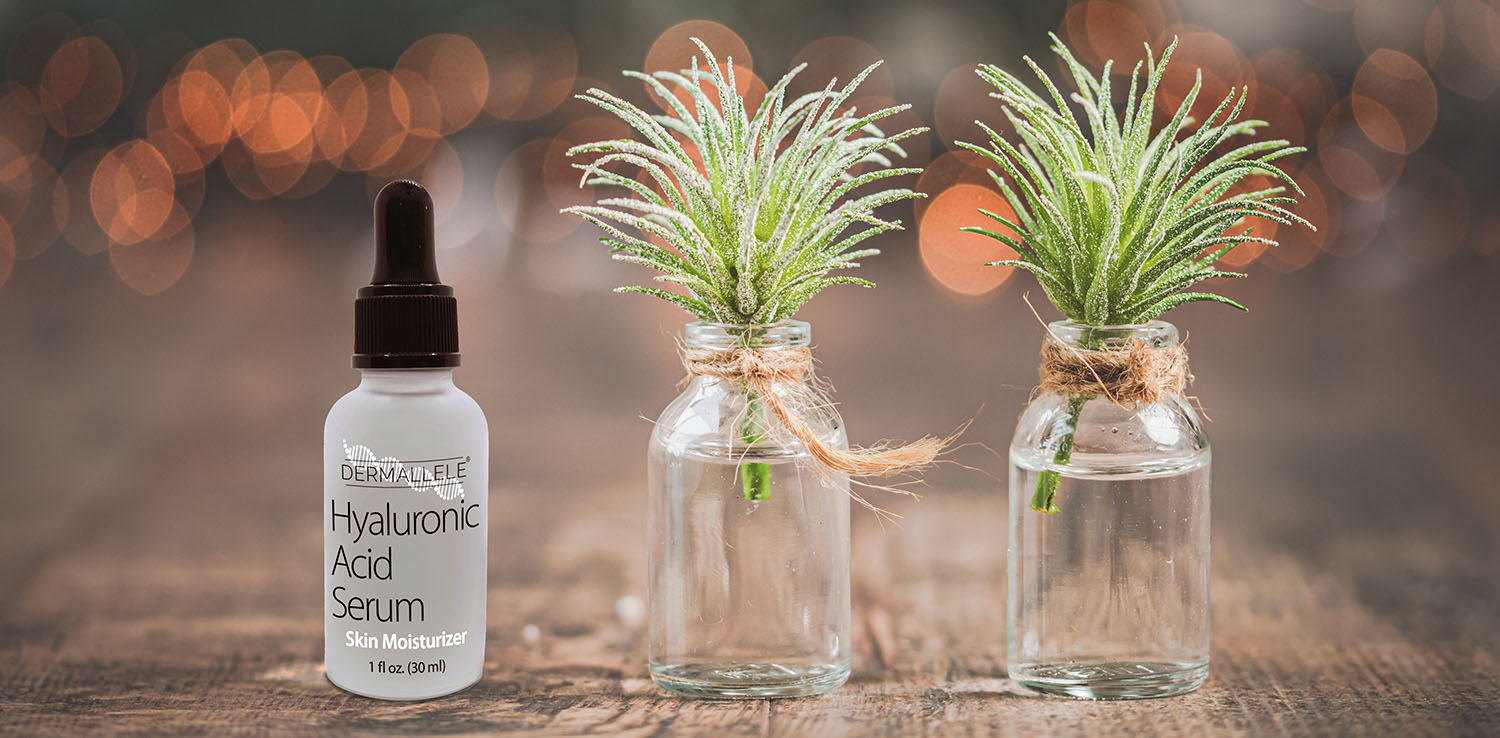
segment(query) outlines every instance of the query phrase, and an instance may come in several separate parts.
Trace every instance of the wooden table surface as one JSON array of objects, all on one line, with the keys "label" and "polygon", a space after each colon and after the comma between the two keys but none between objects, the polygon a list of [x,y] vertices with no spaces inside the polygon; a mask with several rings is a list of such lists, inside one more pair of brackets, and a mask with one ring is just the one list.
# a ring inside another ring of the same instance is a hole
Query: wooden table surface
[{"label": "wooden table surface", "polygon": [[[131,294],[90,257],[54,252],[17,269],[0,300],[0,735],[383,735],[408,733],[650,736],[1183,735],[1500,735],[1500,484],[1496,480],[1496,266],[1475,259],[1378,287],[1341,278],[1342,260],[1244,281],[1250,316],[1192,306],[1174,319],[1193,334],[1195,389],[1214,417],[1213,662],[1210,683],[1191,696],[1134,703],[1097,703],[1033,696],[1007,683],[1004,664],[1005,536],[1004,461],[976,444],[930,478],[921,500],[888,503],[904,520],[885,529],[856,509],[854,540],[855,675],[841,691],[815,699],[713,703],[679,699],[654,688],[645,674],[644,451],[650,417],[670,399],[677,375],[670,336],[681,322],[671,310],[603,289],[635,273],[612,268],[590,244],[509,253],[501,269],[459,252],[447,269],[460,294],[465,358],[458,380],[486,407],[493,434],[488,650],[484,680],[462,694],[422,703],[384,703],[342,693],[323,679],[318,440],[326,407],[356,380],[348,366],[349,300],[366,267],[360,249],[303,249],[295,238],[248,243],[243,220],[204,225],[192,270],[181,283],[155,298]],[[1002,450],[1033,375],[1039,332],[1013,285],[984,303],[942,297],[910,255],[894,248],[875,291],[832,291],[809,307],[824,373],[834,380],[856,442],[948,430],[983,407],[966,440]],[[534,276],[572,274],[556,285]]]}]

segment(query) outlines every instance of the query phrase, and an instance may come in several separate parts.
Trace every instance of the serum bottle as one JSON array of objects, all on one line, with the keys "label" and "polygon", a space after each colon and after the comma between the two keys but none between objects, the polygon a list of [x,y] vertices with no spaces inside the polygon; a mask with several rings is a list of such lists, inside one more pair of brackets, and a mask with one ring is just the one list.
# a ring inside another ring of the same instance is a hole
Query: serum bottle
[{"label": "serum bottle", "polygon": [[457,692],[480,680],[484,660],[486,616],[488,429],[478,404],[454,385],[453,373],[459,362],[456,302],[452,288],[440,283],[436,267],[432,200],[420,184],[395,180],[381,191],[375,202],[375,267],[371,284],[360,289],[355,300],[355,346],[352,364],[362,373],[360,385],[337,401],[327,416],[324,440],[324,501],[325,662],[328,679],[343,690],[389,701],[426,699]]}]

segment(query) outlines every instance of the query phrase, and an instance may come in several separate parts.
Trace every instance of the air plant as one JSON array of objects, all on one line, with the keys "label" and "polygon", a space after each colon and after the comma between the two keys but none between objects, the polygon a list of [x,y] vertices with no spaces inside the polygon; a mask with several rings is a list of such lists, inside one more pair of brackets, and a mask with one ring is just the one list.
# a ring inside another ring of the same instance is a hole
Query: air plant
[{"label": "air plant", "polygon": [[[927,131],[919,127],[886,134],[876,123],[910,108],[904,104],[864,113],[847,104],[857,87],[880,63],[873,64],[841,88],[831,79],[823,89],[787,100],[787,87],[806,64],[797,66],[772,87],[752,113],[738,93],[732,60],[721,67],[707,45],[694,38],[708,69],[700,69],[697,56],[682,72],[625,72],[665,102],[666,114],[653,114],[596,87],[579,96],[625,121],[645,140],[608,140],[572,147],[569,156],[597,154],[595,159],[573,164],[583,172],[582,184],[623,188],[629,194],[563,210],[600,226],[613,258],[660,271],[655,281],[679,287],[682,292],[642,285],[623,286],[615,291],[644,293],[666,300],[703,320],[736,326],[744,347],[755,347],[766,326],[789,317],[821,290],[841,283],[873,287],[870,281],[834,272],[858,267],[860,259],[880,253],[862,242],[902,225],[874,215],[878,207],[920,195],[909,189],[869,187],[892,177],[918,173],[921,169],[894,167],[887,154],[906,156],[897,142]],[[767,498],[770,468],[764,462],[742,464],[741,479],[746,499]],[[764,434],[762,401],[747,391],[747,411],[738,431],[746,444],[760,442]],[[640,170],[634,179],[607,169],[616,163]]]},{"label": "air plant", "polygon": [[[1152,131],[1152,117],[1161,79],[1176,46],[1175,39],[1158,60],[1150,53],[1133,69],[1123,112],[1114,107],[1110,60],[1098,77],[1089,74],[1054,33],[1053,48],[1071,74],[1076,90],[1069,98],[1083,111],[1087,132],[1051,78],[1029,56],[1025,60],[1046,92],[1039,95],[1009,71],[982,64],[977,74],[993,85],[1020,143],[1014,144],[981,122],[990,139],[988,147],[958,141],[960,146],[984,156],[999,169],[989,173],[1015,211],[1015,221],[981,209],[981,214],[1013,232],[1013,236],[977,226],[962,229],[991,237],[1015,250],[1017,258],[992,263],[1031,271],[1054,306],[1069,319],[1092,328],[1144,324],[1177,305],[1210,300],[1245,309],[1222,295],[1188,289],[1206,279],[1246,275],[1218,268],[1216,261],[1244,242],[1275,246],[1275,240],[1231,230],[1249,218],[1314,227],[1288,209],[1302,189],[1271,162],[1306,150],[1283,140],[1260,140],[1221,150],[1233,137],[1253,135],[1265,122],[1239,119],[1248,90],[1233,89],[1195,130],[1189,114],[1201,90],[1202,73],[1165,127]],[[1066,432],[1055,449],[1054,467],[1070,463],[1077,418],[1090,395],[1069,397]],[[1030,507],[1041,512],[1057,512],[1054,500],[1061,474],[1051,468],[1040,473]],[[1270,185],[1256,190],[1244,186],[1249,177],[1263,177]],[[1102,339],[1088,339],[1087,348],[1102,348]]]}]

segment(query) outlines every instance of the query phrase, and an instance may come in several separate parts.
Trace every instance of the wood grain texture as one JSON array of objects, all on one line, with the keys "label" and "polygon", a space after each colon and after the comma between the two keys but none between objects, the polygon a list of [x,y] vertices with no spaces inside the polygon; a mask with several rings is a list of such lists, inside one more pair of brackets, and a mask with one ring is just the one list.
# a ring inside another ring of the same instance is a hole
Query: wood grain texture
[{"label": "wood grain texture", "polygon": [[[1195,388],[1214,416],[1213,676],[1202,690],[1184,697],[1122,705],[1036,697],[1009,684],[1004,666],[1005,502],[1002,459],[976,446],[932,477],[921,501],[890,503],[905,519],[885,529],[857,510],[854,547],[855,675],[843,689],[819,699],[715,703],[676,699],[653,687],[645,673],[645,634],[627,599],[645,597],[642,416],[665,405],[675,378],[671,312],[615,296],[556,298],[509,281],[494,289],[460,281],[466,363],[459,380],[489,411],[494,449],[486,677],[468,692],[423,703],[382,703],[338,692],[322,676],[318,436],[326,406],[353,381],[347,367],[347,320],[307,320],[308,315],[346,315],[349,295],[304,281],[235,292],[220,277],[244,265],[208,254],[191,279],[150,301],[91,285],[86,302],[16,279],[0,297],[48,318],[49,344],[13,309],[0,311],[0,344],[40,349],[6,358],[0,469],[0,735],[135,735],[900,736],[1489,736],[1500,735],[1500,508],[1492,463],[1494,391],[1463,372],[1495,365],[1495,347],[1461,342],[1482,332],[1483,317],[1444,323],[1442,317],[1497,314],[1500,296],[1480,288],[1486,278],[1454,272],[1372,304],[1356,325],[1322,308],[1321,276],[1287,276],[1253,320],[1235,317],[1195,338]],[[1033,371],[1036,332],[1017,304],[1006,319],[937,302],[921,282],[883,281],[881,301],[815,303],[824,373],[833,375],[857,441],[950,429],[981,403],[991,403],[967,439],[1001,449]],[[1427,395],[1405,398],[1367,360],[1383,351],[1386,371],[1418,378]],[[894,353],[857,326],[885,325],[909,343]],[[1454,365],[1433,357],[1458,344],[1485,360]],[[303,256],[309,275],[332,267],[335,259]],[[1389,357],[1389,334],[1406,335],[1409,349]],[[617,357],[606,373],[579,355]],[[527,321],[549,314],[545,330]]]}]

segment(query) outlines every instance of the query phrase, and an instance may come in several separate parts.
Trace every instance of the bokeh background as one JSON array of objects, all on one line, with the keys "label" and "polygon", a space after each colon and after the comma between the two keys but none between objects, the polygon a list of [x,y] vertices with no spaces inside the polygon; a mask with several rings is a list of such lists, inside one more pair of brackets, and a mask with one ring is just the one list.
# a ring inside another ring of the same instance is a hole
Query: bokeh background
[{"label": "bokeh background", "polygon": [[[927,496],[1002,496],[1008,434],[1033,382],[1041,330],[1022,297],[1055,316],[1028,276],[982,265],[999,247],[956,230],[999,199],[979,164],[953,147],[1000,113],[973,71],[979,61],[1020,69],[1026,53],[1059,74],[1045,35],[1055,30],[1092,66],[1182,40],[1161,101],[1180,99],[1201,66],[1208,99],[1244,85],[1250,113],[1310,151],[1288,163],[1308,195],[1296,209],[1320,230],[1277,229],[1278,249],[1240,248],[1227,259],[1251,276],[1215,286],[1252,309],[1192,304],[1167,315],[1190,335],[1197,395],[1215,422],[1215,541],[1258,540],[1346,577],[1402,626],[1494,644],[1494,561],[1435,554],[1459,540],[1493,552],[1500,497],[1493,466],[1500,266],[1500,115],[1500,0],[1085,0],[1070,2],[798,2],[378,3],[9,2],[0,7],[0,552],[0,599],[47,614],[46,596],[29,588],[62,545],[92,546],[166,572],[202,565],[201,549],[218,572],[259,572],[268,541],[316,556],[319,438],[325,409],[358,380],[350,368],[353,291],[370,276],[371,197],[386,180],[409,176],[429,185],[437,202],[440,268],[459,296],[464,364],[457,379],[486,408],[493,432],[497,577],[530,582],[553,556],[640,541],[647,423],[670,399],[680,372],[672,342],[686,316],[649,298],[608,291],[650,275],[608,259],[593,228],[556,211],[600,195],[579,187],[564,150],[623,129],[572,94],[596,85],[648,106],[646,93],[618,71],[681,66],[693,34],[733,59],[749,94],[804,61],[803,85],[846,78],[876,58],[888,62],[860,88],[860,105],[911,103],[902,120],[933,128],[909,149],[928,199],[892,210],[907,224],[862,271],[879,289],[830,289],[803,311],[856,443],[947,432],[977,414],[957,461],[929,477]],[[530,516],[595,516],[623,542],[573,539],[508,546]],[[248,578],[262,588],[305,587],[315,617],[314,568]],[[150,605],[80,573],[98,606]],[[1395,566],[1364,564],[1370,546],[1406,547]],[[211,601],[245,608],[257,589]],[[891,501],[896,513],[926,502]]]}]

